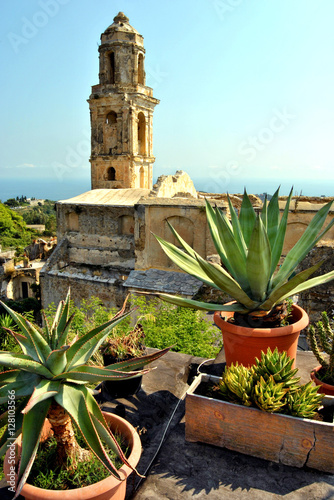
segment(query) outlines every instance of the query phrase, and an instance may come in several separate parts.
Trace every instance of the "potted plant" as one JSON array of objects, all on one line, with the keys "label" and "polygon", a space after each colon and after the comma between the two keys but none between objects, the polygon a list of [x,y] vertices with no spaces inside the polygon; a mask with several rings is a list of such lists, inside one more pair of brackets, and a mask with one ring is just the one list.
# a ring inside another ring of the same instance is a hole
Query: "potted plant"
[{"label": "potted plant", "polygon": [[333,421],[334,397],[319,394],[311,382],[300,386],[297,370],[292,368],[293,360],[284,353],[269,350],[250,367],[236,364],[225,368],[222,378],[200,374],[187,391],[185,420],[186,440],[193,442],[198,441],[217,446],[226,448],[275,462],[297,467],[307,466],[327,472],[334,473],[334,425]]},{"label": "potted plant", "polygon": [[[138,323],[130,332],[124,333],[117,331],[117,327],[112,330],[112,334],[106,338],[100,349],[100,353],[102,356],[104,365],[110,365],[135,358],[142,357],[145,353],[146,348],[144,344],[144,339],[145,335],[142,325]],[[116,398],[126,397],[134,394],[140,389],[142,380],[142,375],[134,378],[116,381],[111,382],[107,380],[102,383],[104,388],[111,397]]]},{"label": "potted plant", "polygon": [[334,396],[334,333],[332,328],[326,311],[322,312],[322,321],[318,321],[315,329],[313,325],[310,325],[307,335],[308,340],[312,350],[320,365],[312,370],[311,377],[316,385],[320,386],[319,392]]},{"label": "potted plant", "polygon": [[172,231],[179,244],[180,248],[156,236],[165,253],[184,271],[209,285],[230,295],[235,301],[224,305],[207,303],[165,294],[158,294],[162,299],[181,306],[196,308],[215,312],[214,317],[215,322],[222,330],[227,365],[237,361],[245,365],[250,365],[268,346],[272,349],[278,347],[280,351],[287,351],[290,357],[295,358],[299,333],[308,323],[308,317],[305,311],[296,305],[292,305],[289,312],[288,298],[314,286],[328,282],[334,278],[334,271],[313,278],[309,277],[321,266],[322,261],[296,275],[296,267],[323,236],[334,225],[334,219],[322,230],[326,218],[333,202],[328,203],[318,211],[299,240],[281,263],[281,257],[285,236],[292,191],[287,199],[284,211],[281,219],[278,202],[279,188],[268,203],[266,198],[261,213],[256,213],[245,190],[238,217],[228,196],[228,200],[231,220],[217,207],[213,208],[206,199],[207,220],[213,241],[221,260],[222,265],[208,262],[192,249],[170,225]]},{"label": "potted plant", "polygon": [[[126,477],[134,470],[141,453],[133,450],[134,444],[140,442],[135,430],[131,426],[112,420],[111,428],[124,428],[131,452],[128,460],[110,430],[105,415],[101,411],[93,396],[94,391],[88,384],[95,385],[104,380],[116,380],[133,377],[146,373],[148,369],[136,372],[137,368],[156,359],[165,353],[168,349],[156,353],[152,355],[103,367],[94,366],[88,362],[113,328],[132,312],[124,313],[124,308],[109,321],[68,343],[67,338],[73,316],[69,317],[69,308],[70,296],[69,291],[66,300],[59,303],[52,326],[45,318],[45,329],[44,334],[40,329],[12,310],[6,304],[2,305],[20,329],[20,333],[11,332],[21,348],[22,353],[0,351],[0,364],[11,370],[0,373],[0,403],[8,402],[8,414],[2,416],[2,420],[8,419],[8,427],[0,443],[0,457],[9,449],[5,459],[6,471],[9,475],[10,485],[15,491],[15,499],[20,493],[27,498],[45,498],[78,499],[78,490],[58,491],[50,491],[25,484],[35,458],[46,419],[57,442],[57,461],[65,467],[70,462],[70,467],[75,468],[79,462],[95,455],[110,473],[112,477],[93,485],[80,489],[80,499],[100,498],[124,498]],[[22,447],[18,470],[15,469],[11,452],[14,440],[20,433],[22,437]],[[113,450],[125,466],[118,471],[109,458],[101,439]],[[81,448],[75,438],[74,427],[81,434],[87,445],[87,449]],[[113,495],[115,489],[121,489],[122,495],[117,492]]]}]

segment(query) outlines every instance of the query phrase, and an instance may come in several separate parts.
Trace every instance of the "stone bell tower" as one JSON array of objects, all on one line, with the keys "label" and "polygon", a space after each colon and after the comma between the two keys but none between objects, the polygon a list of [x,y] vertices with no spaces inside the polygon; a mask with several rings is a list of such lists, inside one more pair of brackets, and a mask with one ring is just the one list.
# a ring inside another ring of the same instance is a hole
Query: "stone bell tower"
[{"label": "stone bell tower", "polygon": [[88,101],[90,106],[91,122],[91,177],[92,189],[143,188],[152,189],[153,167],[154,160],[152,139],[153,135],[153,112],[156,105],[160,102],[153,97],[153,90],[145,84],[145,72],[144,68],[145,50],[143,44],[143,37],[129,24],[129,20],[121,11],[114,19],[113,23],[101,36],[101,44],[99,48],[99,84],[92,87],[92,93]]}]

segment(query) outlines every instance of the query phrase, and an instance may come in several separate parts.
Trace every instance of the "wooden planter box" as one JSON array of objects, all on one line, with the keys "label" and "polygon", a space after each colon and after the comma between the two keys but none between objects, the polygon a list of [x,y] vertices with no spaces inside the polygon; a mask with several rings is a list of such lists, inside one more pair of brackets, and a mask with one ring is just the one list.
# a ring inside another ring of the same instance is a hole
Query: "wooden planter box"
[{"label": "wooden planter box", "polygon": [[[306,466],[334,474],[334,424],[284,415],[267,413],[259,409],[242,406],[194,394],[195,389],[202,382],[212,381],[218,383],[218,377],[201,374],[194,381],[187,392],[185,417],[186,441],[197,442],[197,441],[225,448],[271,461],[291,466],[300,467]],[[334,397],[328,396],[324,399],[324,405],[334,405]]]}]

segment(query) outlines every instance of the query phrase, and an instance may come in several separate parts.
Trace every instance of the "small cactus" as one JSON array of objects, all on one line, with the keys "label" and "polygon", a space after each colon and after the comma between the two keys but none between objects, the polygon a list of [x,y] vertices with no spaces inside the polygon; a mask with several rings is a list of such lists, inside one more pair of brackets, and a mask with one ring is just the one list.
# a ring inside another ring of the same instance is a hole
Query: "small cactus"
[{"label": "small cactus", "polygon": [[320,406],[323,396],[317,392],[317,387],[312,386],[312,382],[301,386],[299,382],[300,378],[294,377],[299,369],[291,369],[293,361],[286,353],[279,353],[277,349],[272,352],[269,347],[266,354],[261,352],[261,360],[256,359],[256,363],[249,368],[237,364],[226,367],[219,384],[215,388],[219,390],[222,398],[227,401],[248,406],[258,406],[262,411],[286,413],[290,415],[305,418],[313,418]]},{"label": "small cactus", "polygon": [[322,367],[322,379],[323,381],[334,385],[334,333],[331,327],[327,313],[324,311],[322,314],[322,320],[316,323],[316,329],[312,324],[308,329],[307,336],[310,346],[315,356],[321,365]]},{"label": "small cactus", "polygon": [[256,404],[261,410],[272,413],[277,412],[282,409],[285,405],[285,400],[284,398],[288,389],[284,389],[284,383],[277,383],[272,375],[271,375],[267,381],[261,376],[259,381],[256,384],[254,388],[254,400]]},{"label": "small cactus", "polygon": [[312,382],[307,382],[309,383],[303,385],[298,388],[298,390],[292,393],[288,393],[286,399],[288,411],[290,415],[302,418],[314,418],[320,405],[322,401],[323,395],[317,392],[318,388],[312,385]]},{"label": "small cactus", "polygon": [[300,380],[300,377],[296,378],[294,377],[298,371],[298,369],[291,369],[293,363],[293,359],[287,356],[287,352],[280,353],[276,347],[273,353],[269,347],[266,354],[262,352],[260,361],[257,357],[254,367],[255,376],[258,381],[262,377],[266,381],[268,381],[272,375],[276,383],[283,383],[283,386],[291,391],[296,389]]},{"label": "small cactus", "polygon": [[[240,403],[246,406],[252,406],[252,400],[251,400],[253,389],[254,383],[252,371],[242,365],[238,365],[238,363],[235,365],[232,363],[230,367],[226,369],[223,375],[223,382],[228,391],[233,394],[229,396],[230,400],[235,398],[236,395],[237,400],[240,400]],[[228,392],[226,393],[228,396]]]}]

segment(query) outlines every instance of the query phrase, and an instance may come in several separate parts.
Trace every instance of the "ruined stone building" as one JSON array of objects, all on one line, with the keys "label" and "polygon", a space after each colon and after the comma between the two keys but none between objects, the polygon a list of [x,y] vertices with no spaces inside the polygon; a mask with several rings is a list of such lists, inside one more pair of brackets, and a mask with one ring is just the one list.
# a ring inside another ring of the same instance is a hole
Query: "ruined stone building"
[{"label": "ruined stone building", "polygon": [[[192,278],[176,272],[156,241],[152,232],[170,238],[169,221],[203,257],[215,252],[207,229],[203,198],[199,199],[190,177],[180,170],[173,176],[161,176],[153,187],[153,111],[159,100],[153,97],[153,90],[146,85],[145,70],[145,51],[142,37],[129,23],[129,19],[121,12],[101,36],[101,44],[99,48],[99,84],[92,87],[89,103],[91,119],[91,180],[92,190],[74,198],[57,203],[58,246],[41,273],[42,297],[44,306],[52,301],[57,302],[65,296],[67,288],[71,286],[72,296],[76,302],[91,296],[99,296],[107,306],[120,306],[129,289],[141,288],[181,293],[191,297],[198,289],[201,283]],[[225,206],[226,202],[221,200],[220,205]],[[195,238],[200,230],[201,237]]]},{"label": "ruined stone building", "polygon": [[[96,295],[108,306],[120,306],[129,290],[139,289],[177,293],[190,297],[199,290],[201,283],[176,269],[164,253],[154,237],[155,233],[175,243],[168,225],[169,222],[195,250],[206,259],[215,252],[206,222],[204,194],[197,193],[189,175],[179,170],[174,176],[161,176],[153,187],[153,111],[159,100],[153,97],[153,90],[145,84],[145,51],[142,37],[129,23],[129,19],[121,12],[101,36],[101,44],[99,48],[99,84],[92,86],[92,92],[88,100],[91,118],[91,191],[57,203],[58,245],[41,272],[42,301],[44,307],[48,304],[63,299],[69,286],[75,303]],[[304,201],[291,206],[285,251],[289,250],[305,229],[309,221],[326,200]],[[227,212],[226,195],[205,194]],[[241,197],[235,196],[232,201],[236,208],[240,207]],[[325,237],[330,240],[334,239],[334,229]],[[259,198],[253,197],[254,205],[261,204]],[[281,202],[282,211],[285,205],[284,198]]]}]

